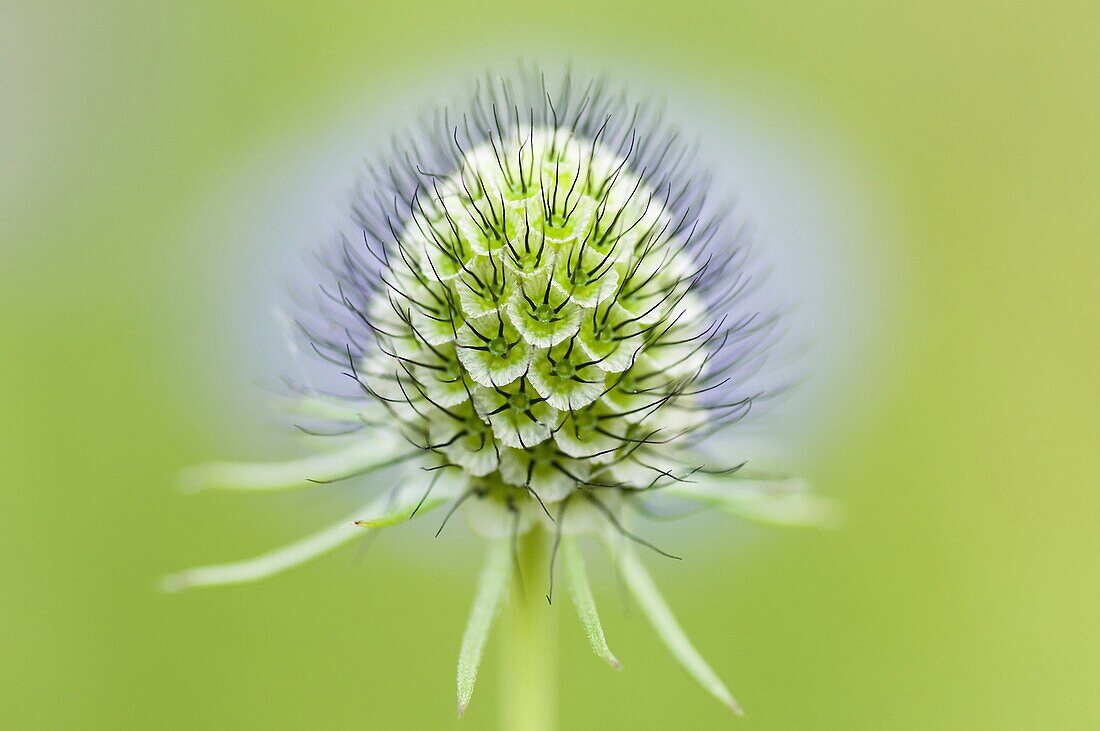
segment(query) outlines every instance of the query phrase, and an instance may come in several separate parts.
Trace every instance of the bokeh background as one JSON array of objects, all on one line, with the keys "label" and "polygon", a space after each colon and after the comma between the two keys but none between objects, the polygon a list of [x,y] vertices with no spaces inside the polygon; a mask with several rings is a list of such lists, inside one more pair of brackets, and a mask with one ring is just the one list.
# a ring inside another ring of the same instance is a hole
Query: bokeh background
[{"label": "bokeh background", "polygon": [[[1100,207],[1100,9],[1095,3],[539,3],[439,2],[187,3],[43,1],[0,4],[0,505],[0,728],[494,728],[497,661],[491,647],[472,708],[460,723],[453,718],[453,669],[479,557],[460,526],[433,543],[431,520],[262,584],[170,597],[154,591],[158,575],[197,563],[247,556],[323,524],[347,497],[180,496],[171,477],[183,465],[213,457],[269,457],[299,446],[260,403],[282,363],[271,362],[272,299],[289,246],[324,236],[282,205],[296,193],[339,209],[341,189],[360,164],[324,145],[336,118],[344,146],[362,109],[364,138],[407,124],[405,103],[460,67],[564,59],[627,71],[657,87],[683,84],[715,123],[752,118],[814,180],[791,188],[790,218],[828,221],[829,236],[852,235],[818,257],[833,311],[850,319],[834,336],[851,345],[831,400],[820,401],[798,443],[798,468],[848,506],[848,524],[839,532],[774,532],[706,516],[690,524],[691,561],[651,565],[682,621],[749,712],[735,722],[683,674],[619,597],[607,568],[596,568],[609,639],[627,669],[613,674],[591,656],[566,600],[555,602],[560,619],[560,719],[562,728],[1095,728],[1100,710],[1100,566],[1097,351]],[[842,216],[800,210],[809,199]],[[684,538],[684,529],[660,528],[670,541]]]}]

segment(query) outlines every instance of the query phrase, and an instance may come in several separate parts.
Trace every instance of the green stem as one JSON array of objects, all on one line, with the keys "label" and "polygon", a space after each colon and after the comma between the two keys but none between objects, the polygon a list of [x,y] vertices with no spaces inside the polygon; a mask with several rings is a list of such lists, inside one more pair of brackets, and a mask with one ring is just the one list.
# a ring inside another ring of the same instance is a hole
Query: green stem
[{"label": "green stem", "polygon": [[505,629],[503,675],[501,686],[502,712],[502,728],[511,731],[550,731],[556,727],[556,661],[554,647],[555,622],[545,595],[549,585],[549,569],[551,537],[542,527],[536,527],[518,541],[518,570],[514,573]]}]

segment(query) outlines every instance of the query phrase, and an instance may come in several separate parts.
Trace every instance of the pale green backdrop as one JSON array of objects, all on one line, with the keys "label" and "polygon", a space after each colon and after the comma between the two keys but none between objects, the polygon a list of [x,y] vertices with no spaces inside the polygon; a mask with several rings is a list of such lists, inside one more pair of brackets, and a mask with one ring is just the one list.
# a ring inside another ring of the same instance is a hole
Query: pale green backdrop
[{"label": "pale green backdrop", "polygon": [[[615,675],[590,655],[574,618],[561,611],[562,728],[931,729],[1095,729],[1100,708],[1100,566],[1097,339],[1100,209],[1100,12],[1096,3],[522,3],[412,1],[377,3],[7,2],[0,9],[0,314],[0,728],[492,728],[496,664],[492,651],[467,719],[453,719],[453,668],[478,557],[460,529],[434,543],[425,524],[260,585],[168,597],[154,591],[155,577],[193,563],[248,555],[324,521],[334,503],[213,496],[184,498],[170,489],[175,470],[204,457],[270,453],[283,427],[225,399],[250,381],[218,323],[220,306],[270,308],[271,302],[247,296],[260,252],[234,250],[232,235],[211,236],[210,206],[224,210],[246,191],[240,162],[307,136],[345,99],[385,99],[463,58],[595,58],[691,79],[720,105],[738,100],[744,78],[775,87],[826,122],[860,162],[868,208],[888,217],[895,235],[851,244],[894,266],[890,287],[869,277],[863,302],[883,302],[882,356],[815,444],[806,468],[820,489],[847,502],[851,520],[839,533],[774,533],[703,517],[708,555],[676,565],[651,564],[683,620],[748,710],[736,721],[681,674],[601,572],[608,635],[627,669]],[[281,162],[272,158],[264,173],[278,179]]]}]

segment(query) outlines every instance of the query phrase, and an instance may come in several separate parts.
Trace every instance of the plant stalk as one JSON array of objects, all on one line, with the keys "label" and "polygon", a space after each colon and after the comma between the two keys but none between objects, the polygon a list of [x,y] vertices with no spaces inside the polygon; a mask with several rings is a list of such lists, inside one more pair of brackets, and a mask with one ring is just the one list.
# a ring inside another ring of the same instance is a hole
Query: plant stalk
[{"label": "plant stalk", "polygon": [[502,712],[502,728],[511,731],[550,731],[556,727],[556,664],[554,615],[547,601],[552,537],[542,526],[537,526],[518,540],[517,569],[513,575],[503,646],[504,650],[503,674],[501,686]]}]

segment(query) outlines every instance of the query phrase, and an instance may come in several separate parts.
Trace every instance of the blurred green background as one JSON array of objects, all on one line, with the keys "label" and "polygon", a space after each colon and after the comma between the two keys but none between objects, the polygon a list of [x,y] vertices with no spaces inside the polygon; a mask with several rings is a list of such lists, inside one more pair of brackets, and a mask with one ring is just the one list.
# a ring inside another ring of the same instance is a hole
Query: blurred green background
[{"label": "blurred green background", "polygon": [[[454,3],[448,2],[178,3],[69,1],[2,3],[0,149],[0,487],[0,728],[493,728],[497,657],[490,651],[472,708],[461,724],[453,718],[453,668],[479,558],[461,528],[430,543],[433,520],[259,585],[167,597],[155,592],[155,577],[191,564],[251,555],[339,514],[306,498],[182,497],[170,488],[177,468],[205,458],[270,454],[280,430],[225,401],[247,379],[219,327],[219,309],[240,301],[258,251],[237,252],[231,235],[195,237],[193,222],[209,206],[233,207],[242,161],[308,135],[341,100],[381,98],[463,58],[609,58],[704,87],[717,105],[734,103],[744,78],[780,85],[843,136],[867,169],[869,205],[887,212],[900,235],[851,243],[898,268],[898,289],[867,280],[864,302],[881,298],[891,313],[858,387],[807,455],[807,471],[822,492],[843,498],[852,516],[840,533],[771,532],[705,517],[693,525],[714,535],[703,559],[651,566],[683,621],[748,711],[736,722],[680,672],[636,613],[625,612],[605,569],[600,593],[610,641],[627,669],[615,675],[590,655],[566,601],[559,601],[562,728],[1095,728],[1100,710],[1100,568],[1097,339],[1100,209],[1100,6],[1094,3]],[[815,136],[813,118],[790,122],[798,135]]]}]

